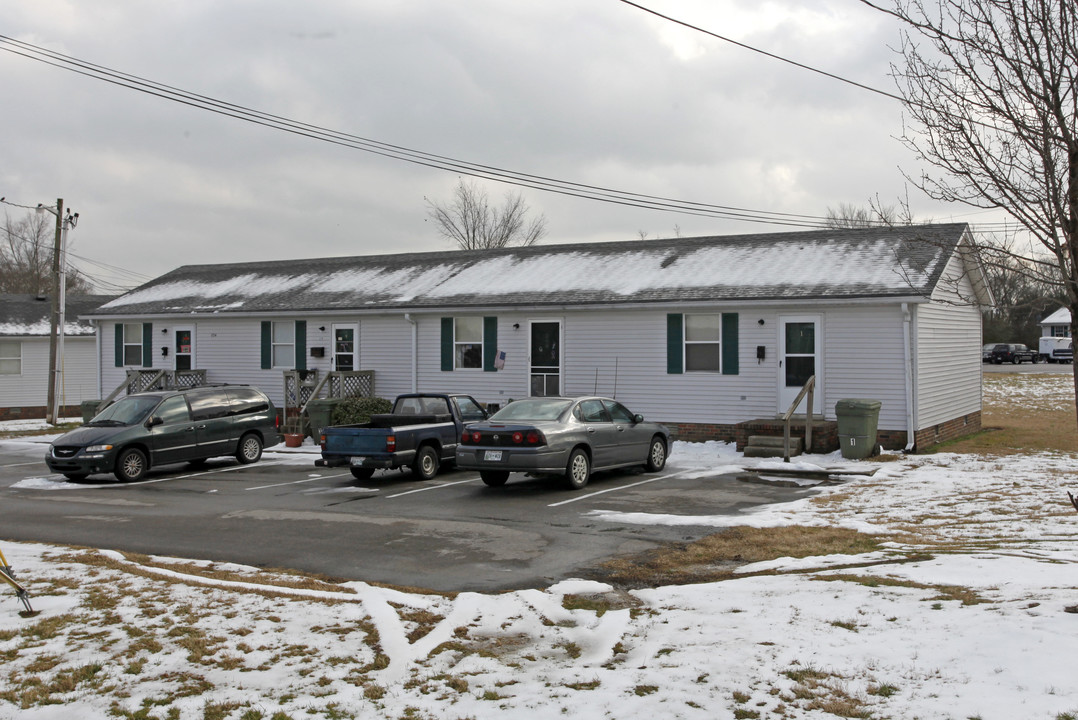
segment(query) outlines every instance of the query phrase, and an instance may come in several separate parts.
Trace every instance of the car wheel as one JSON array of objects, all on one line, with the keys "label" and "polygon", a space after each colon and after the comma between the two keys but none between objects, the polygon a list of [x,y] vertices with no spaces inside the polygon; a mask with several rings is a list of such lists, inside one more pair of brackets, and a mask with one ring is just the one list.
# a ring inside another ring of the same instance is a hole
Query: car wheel
[{"label": "car wheel", "polygon": [[86,479],[90,473],[63,473],[63,476],[69,480],[76,481],[80,481]]},{"label": "car wheel", "polygon": [[246,433],[240,440],[235,457],[242,464],[248,464],[256,462],[262,457],[263,445],[257,434],[253,433]]},{"label": "car wheel", "polygon": [[426,445],[421,447],[412,465],[412,471],[419,479],[426,480],[432,479],[438,473],[439,467],[439,459],[436,451],[431,445]]},{"label": "car wheel", "polygon": [[352,467],[350,469],[353,477],[358,480],[368,480],[374,475],[374,468]]},{"label": "car wheel", "polygon": [[507,481],[510,473],[506,471],[480,471],[480,476],[485,485],[492,487],[499,487],[504,485]]},{"label": "car wheel", "polygon": [[1017,356],[1013,357],[1011,362],[1015,365],[1020,364],[1020,358]]},{"label": "car wheel", "polygon": [[136,448],[129,448],[121,453],[117,459],[114,474],[117,479],[121,482],[134,482],[140,480],[145,474],[148,468],[147,456],[140,450]]},{"label": "car wheel", "polygon": [[567,486],[571,489],[580,489],[587,485],[590,475],[590,461],[586,452],[582,449],[578,448],[572,452],[568,461],[565,474]]},{"label": "car wheel", "polygon": [[645,467],[648,472],[656,472],[660,471],[664,468],[666,461],[666,446],[664,441],[659,437],[654,437],[651,443]]}]

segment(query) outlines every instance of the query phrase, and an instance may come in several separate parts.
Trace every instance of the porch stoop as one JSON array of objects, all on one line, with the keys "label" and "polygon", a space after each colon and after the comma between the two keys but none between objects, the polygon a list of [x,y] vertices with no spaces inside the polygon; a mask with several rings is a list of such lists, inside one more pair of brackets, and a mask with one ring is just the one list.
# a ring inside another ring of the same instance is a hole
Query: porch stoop
[{"label": "porch stoop", "polygon": [[[743,451],[744,457],[785,457],[784,436],[770,436],[754,435],[749,437],[748,442]],[[803,436],[791,436],[790,443],[790,456],[796,456],[802,454],[804,445]]]},{"label": "porch stoop", "polygon": [[[746,421],[739,423],[735,426],[736,449],[751,457],[768,457],[775,456],[782,457],[782,447],[784,428],[782,420],[773,418]],[[812,446],[807,448],[803,447],[805,432],[805,424],[803,416],[790,419],[791,455],[796,447],[801,447],[800,452],[807,452],[824,454],[839,450],[838,427],[837,421],[827,421],[817,418],[813,419]],[[778,455],[749,455],[745,450],[750,444],[763,445],[749,441],[758,437],[772,437],[777,439]]]}]

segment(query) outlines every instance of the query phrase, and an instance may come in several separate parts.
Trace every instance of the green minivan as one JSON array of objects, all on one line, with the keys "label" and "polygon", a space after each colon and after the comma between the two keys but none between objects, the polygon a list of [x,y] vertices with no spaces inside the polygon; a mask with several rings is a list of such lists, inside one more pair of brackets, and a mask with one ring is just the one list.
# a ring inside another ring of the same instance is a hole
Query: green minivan
[{"label": "green minivan", "polygon": [[259,461],[263,448],[280,443],[276,409],[268,397],[255,387],[243,385],[214,385],[167,391],[147,392],[129,395],[111,404],[84,425],[59,437],[51,443],[45,459],[49,469],[71,479],[82,479],[93,473],[113,473],[122,483],[140,480],[150,467],[181,462],[200,463],[209,458],[232,455],[243,464]]}]

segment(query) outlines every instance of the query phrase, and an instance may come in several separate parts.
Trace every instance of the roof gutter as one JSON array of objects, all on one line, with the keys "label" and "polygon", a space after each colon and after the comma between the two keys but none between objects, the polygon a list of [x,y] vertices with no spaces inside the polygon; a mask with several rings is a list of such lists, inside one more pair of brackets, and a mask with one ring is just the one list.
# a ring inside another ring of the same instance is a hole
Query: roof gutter
[{"label": "roof gutter", "polygon": [[911,349],[911,314],[907,303],[902,303],[901,308],[903,315],[903,359],[904,363],[907,434],[907,444],[904,452],[911,452],[915,443],[915,414],[913,402],[914,395],[913,390],[913,361]]},{"label": "roof gutter", "polygon": [[405,313],[404,318],[412,327],[412,360],[411,365],[412,375],[411,392],[415,393],[418,392],[418,328],[417,321],[412,317],[411,313]]}]

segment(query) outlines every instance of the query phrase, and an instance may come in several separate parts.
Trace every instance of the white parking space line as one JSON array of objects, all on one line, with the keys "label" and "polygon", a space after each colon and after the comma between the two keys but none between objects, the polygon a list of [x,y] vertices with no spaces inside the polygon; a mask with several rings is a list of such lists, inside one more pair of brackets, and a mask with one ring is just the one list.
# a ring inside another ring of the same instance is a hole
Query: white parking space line
[{"label": "white parking space line", "polygon": [[446,487],[472,482],[476,482],[474,477],[473,479],[441,484],[436,486],[420,488],[392,495],[386,496],[389,499],[400,497],[421,492],[440,489]]},{"label": "white parking space line", "polygon": [[0,465],[0,468],[18,467],[22,466],[31,465],[35,465],[40,464],[44,462],[44,460],[39,461],[20,463],[16,463],[6,464]]},{"label": "white parking space line", "polygon": [[689,471],[682,471],[677,473],[651,478],[626,485],[593,492],[586,495],[578,496],[561,502],[549,504],[548,507],[556,507],[592,498],[599,495],[626,489],[662,480],[678,477],[687,473]]},{"label": "white parking space line", "polygon": [[338,478],[339,477],[350,476],[350,472],[334,475],[318,475],[299,480],[285,482],[261,486],[245,488],[245,490],[258,490],[297,484],[302,484],[314,481]]}]

